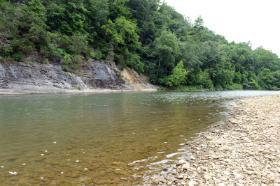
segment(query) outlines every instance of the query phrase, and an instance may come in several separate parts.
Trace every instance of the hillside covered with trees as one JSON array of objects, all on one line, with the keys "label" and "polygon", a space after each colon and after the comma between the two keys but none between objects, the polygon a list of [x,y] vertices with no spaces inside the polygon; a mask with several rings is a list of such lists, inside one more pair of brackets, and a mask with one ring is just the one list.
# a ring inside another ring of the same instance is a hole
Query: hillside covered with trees
[{"label": "hillside covered with trees", "polygon": [[221,90],[226,89],[280,89],[280,58],[275,54],[262,48],[252,49],[248,43],[230,43],[223,37],[214,33],[203,25],[203,21],[200,17],[193,23],[188,20],[169,6],[157,0],[0,0],[0,62],[7,62],[20,61],[28,63],[32,62],[45,63],[57,63],[62,65],[65,71],[76,71],[92,59],[101,60],[105,62],[115,61],[119,67],[130,67],[139,72],[147,75],[152,83],[171,88],[186,86],[201,89]]}]

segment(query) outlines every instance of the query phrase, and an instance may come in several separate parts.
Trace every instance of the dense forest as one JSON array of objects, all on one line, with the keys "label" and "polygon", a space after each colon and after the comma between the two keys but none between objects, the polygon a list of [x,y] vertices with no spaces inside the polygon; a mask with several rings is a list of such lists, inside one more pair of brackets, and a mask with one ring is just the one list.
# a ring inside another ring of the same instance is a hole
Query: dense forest
[{"label": "dense forest", "polygon": [[8,62],[19,61],[24,62],[53,63],[62,64],[64,71],[75,71],[93,59],[105,61],[115,61],[120,68],[129,67],[139,72],[147,75],[152,83],[170,88],[189,87],[200,89],[220,90],[225,89],[280,89],[280,58],[275,54],[262,48],[252,49],[249,43],[239,43],[229,42],[223,37],[214,33],[203,25],[203,20],[199,18],[193,22],[190,21],[171,7],[159,0],[0,0],[0,62]]}]

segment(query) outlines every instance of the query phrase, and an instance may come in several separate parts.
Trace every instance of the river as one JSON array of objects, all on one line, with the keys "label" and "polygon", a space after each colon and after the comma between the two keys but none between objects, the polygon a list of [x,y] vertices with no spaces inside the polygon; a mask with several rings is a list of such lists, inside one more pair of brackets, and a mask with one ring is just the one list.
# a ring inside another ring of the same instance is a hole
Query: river
[{"label": "river", "polygon": [[0,185],[127,185],[141,184],[142,175],[146,172],[150,164],[163,160],[179,149],[182,144],[204,130],[210,125],[219,121],[223,118],[227,108],[225,102],[239,97],[276,94],[279,92],[255,91],[231,91],[227,92],[189,93],[164,92],[146,93],[85,94],[75,95],[34,95],[0,96]]}]

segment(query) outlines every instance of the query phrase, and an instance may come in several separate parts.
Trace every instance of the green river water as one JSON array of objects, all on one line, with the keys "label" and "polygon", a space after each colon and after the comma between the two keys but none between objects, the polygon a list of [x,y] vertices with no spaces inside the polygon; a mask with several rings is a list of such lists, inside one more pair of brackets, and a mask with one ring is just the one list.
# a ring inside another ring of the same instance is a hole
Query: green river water
[{"label": "green river water", "polygon": [[[248,96],[273,94],[277,92],[235,91],[233,92],[184,93],[167,92],[149,93],[129,93],[74,95],[38,95],[0,96],[0,185],[130,185],[141,184],[141,176],[147,169],[148,164],[166,159],[166,155],[176,152],[184,142],[204,130],[210,125],[222,119],[226,108],[225,102],[241,96]],[[9,174],[9,172],[17,172],[16,176]],[[134,164],[138,159],[140,163]]]}]

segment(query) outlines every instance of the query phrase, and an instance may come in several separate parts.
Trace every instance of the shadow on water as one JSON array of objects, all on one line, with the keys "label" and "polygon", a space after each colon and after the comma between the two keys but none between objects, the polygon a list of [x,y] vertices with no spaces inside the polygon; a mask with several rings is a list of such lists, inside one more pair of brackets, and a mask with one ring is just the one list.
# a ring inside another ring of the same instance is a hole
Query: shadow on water
[{"label": "shadow on water", "polygon": [[[163,159],[177,150],[184,141],[189,139],[212,124],[220,120],[222,114],[225,110],[224,100],[233,99],[238,97],[274,94],[278,92],[248,91],[232,91],[230,92],[188,93],[160,92],[156,93],[132,93],[81,95],[40,95],[18,96],[4,96],[0,97],[0,180],[3,185],[33,185],[44,184],[48,185],[79,184],[95,184],[99,185],[134,184],[139,183],[141,174],[145,172],[149,164]],[[17,172],[16,176],[12,176],[9,172]]]}]

